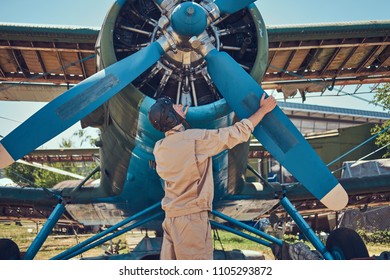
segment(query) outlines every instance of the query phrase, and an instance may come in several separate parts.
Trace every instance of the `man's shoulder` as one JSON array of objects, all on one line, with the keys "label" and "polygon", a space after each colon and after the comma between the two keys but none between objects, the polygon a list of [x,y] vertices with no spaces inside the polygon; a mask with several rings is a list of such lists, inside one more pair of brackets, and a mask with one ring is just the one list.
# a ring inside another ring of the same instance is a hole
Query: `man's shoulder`
[{"label": "man's shoulder", "polygon": [[181,132],[184,139],[191,140],[199,140],[204,138],[207,132],[207,129],[203,129],[191,128],[193,129],[188,129],[182,132]]},{"label": "man's shoulder", "polygon": [[164,138],[157,141],[156,142],[153,149],[153,152],[157,151],[161,145],[164,139]]}]

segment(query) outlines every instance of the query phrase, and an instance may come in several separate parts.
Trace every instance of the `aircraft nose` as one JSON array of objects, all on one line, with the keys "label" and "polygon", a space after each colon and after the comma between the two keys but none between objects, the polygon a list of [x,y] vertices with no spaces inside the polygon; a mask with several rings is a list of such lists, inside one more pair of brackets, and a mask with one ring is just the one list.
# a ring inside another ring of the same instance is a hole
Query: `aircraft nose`
[{"label": "aircraft nose", "polygon": [[206,30],[207,26],[207,16],[206,12],[199,4],[192,2],[184,2],[177,6],[173,11],[171,17],[171,24],[174,31],[178,34],[182,36],[191,37],[199,35]]}]

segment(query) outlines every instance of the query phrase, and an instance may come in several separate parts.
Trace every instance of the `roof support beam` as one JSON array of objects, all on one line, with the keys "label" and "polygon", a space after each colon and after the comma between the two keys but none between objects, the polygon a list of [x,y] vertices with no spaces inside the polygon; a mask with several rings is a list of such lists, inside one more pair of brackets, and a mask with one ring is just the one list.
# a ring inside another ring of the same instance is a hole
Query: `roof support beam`
[{"label": "roof support beam", "polygon": [[387,47],[384,52],[383,51],[377,59],[379,63],[374,71],[375,72],[379,72],[379,71],[386,63],[390,58],[390,47]]},{"label": "roof support beam", "polygon": [[[29,72],[27,70],[28,68],[25,62],[22,54],[20,50],[13,50],[12,48],[8,50],[10,51],[17,66],[17,71],[22,73],[25,78],[29,78],[30,76]],[[10,48],[12,46],[10,41],[7,41]]]},{"label": "roof support beam", "polygon": [[[85,66],[83,61],[83,57],[81,52],[79,52],[77,53],[81,69],[82,69],[83,77],[84,78],[86,79],[87,78],[87,74]],[[78,49],[79,48],[79,44],[77,44]]]},{"label": "roof support beam", "polygon": [[390,41],[368,42],[363,44],[359,42],[355,43],[346,43],[334,44],[324,43],[324,41],[320,41],[322,42],[318,45],[308,44],[307,45],[301,44],[300,46],[296,45],[288,46],[271,47],[270,46],[269,51],[290,51],[295,50],[299,48],[300,50],[315,49],[322,49],[341,48],[349,48],[362,46],[362,44],[366,47],[373,46],[388,46],[390,45]]},{"label": "roof support beam", "polygon": [[36,47],[16,46],[6,46],[0,45],[0,50],[10,50],[29,51],[34,51],[55,52],[64,52],[75,53],[79,52],[88,53],[95,53],[95,50],[93,49],[79,49],[81,48],[74,49],[66,48],[40,47]]},{"label": "roof support beam", "polygon": [[[278,51],[278,49],[276,49],[275,48],[274,53],[270,59],[269,59],[267,68],[268,70],[271,66],[272,69],[272,62],[276,56]],[[279,44],[279,48],[281,46],[282,42],[280,42]],[[274,72],[276,71],[271,71]],[[274,70],[276,70],[275,68]]]},{"label": "roof support beam", "polygon": [[5,73],[1,67],[1,64],[0,66],[0,72],[1,76],[5,78],[6,77]]},{"label": "roof support beam", "polygon": [[[290,55],[286,63],[283,68],[284,71],[281,73],[281,77],[284,77],[287,73],[289,71],[288,69],[291,63],[295,56],[296,52],[296,50],[293,50],[290,54]],[[298,47],[299,49],[299,47],[302,43],[301,41]]]},{"label": "roof support beam", "polygon": [[320,50],[316,49],[311,49],[306,56],[304,60],[300,66],[297,73],[299,76],[303,76],[306,69],[307,71],[313,63],[311,62],[318,52]]},{"label": "roof support beam", "polygon": [[[315,52],[311,58],[308,64],[307,65],[306,69],[303,70],[307,70],[310,71],[310,70],[315,62],[316,62],[318,58],[317,59],[319,52],[320,54],[321,49],[320,48],[316,48],[318,49],[315,49]],[[320,44],[321,46],[323,43],[323,41],[321,41]]]},{"label": "roof support beam", "polygon": [[336,73],[337,75],[341,73],[342,72],[344,67],[348,62],[354,54],[358,48],[359,47],[354,47],[350,52],[348,55],[340,65],[338,68],[337,72]]},{"label": "roof support beam", "polygon": [[[42,70],[42,71],[40,72],[44,74],[39,76],[43,76],[47,81],[47,74],[48,76],[47,70],[43,61],[40,51],[37,50],[35,51],[38,59],[38,61]],[[33,49],[34,47],[34,42],[31,42],[31,45]]]},{"label": "roof support beam", "polygon": [[333,61],[337,56],[340,52],[341,48],[336,48],[338,49],[335,49],[332,55],[329,60],[328,60],[326,64],[321,71],[321,75],[325,75],[324,74]]},{"label": "roof support beam", "polygon": [[373,57],[378,55],[379,54],[383,51],[385,47],[383,46],[376,46],[369,54],[366,58],[357,68],[356,73],[359,73],[363,71],[366,66],[366,65]]},{"label": "roof support beam", "polygon": [[[266,78],[262,83],[262,88],[266,90],[275,89],[280,89],[284,85],[295,85],[300,88],[309,86],[312,84],[320,84],[320,83],[325,85],[326,82],[332,82],[334,79],[324,79],[320,77],[307,76],[309,77],[304,77],[300,80],[291,79],[287,80],[281,81],[279,77],[273,78]],[[386,83],[390,82],[390,75],[386,76],[379,76],[367,77],[363,79],[356,77],[344,77],[346,78],[341,77],[336,79],[334,85],[337,86],[364,84]],[[338,93],[340,95],[342,88]]]},{"label": "roof support beam", "polygon": [[[67,76],[66,72],[65,65],[60,52],[58,51],[56,51],[57,59],[58,59],[65,82],[69,82],[67,78]],[[56,50],[56,45],[57,44],[53,43],[53,46]]]}]

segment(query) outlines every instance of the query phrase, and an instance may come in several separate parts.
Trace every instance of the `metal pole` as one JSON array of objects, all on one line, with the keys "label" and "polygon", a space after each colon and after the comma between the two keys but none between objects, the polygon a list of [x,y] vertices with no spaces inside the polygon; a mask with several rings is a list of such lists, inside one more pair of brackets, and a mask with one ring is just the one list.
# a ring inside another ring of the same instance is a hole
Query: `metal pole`
[{"label": "metal pole", "polygon": [[24,256],[24,260],[30,260],[34,259],[34,258],[43,244],[44,243],[54,227],[64,212],[65,208],[64,204],[61,202],[57,204],[57,205],[46,222],[41,230],[36,237],[33,242],[28,249]]},{"label": "metal pole", "polygon": [[214,221],[210,221],[210,224],[213,226],[221,229],[232,233],[247,239],[254,242],[258,243],[267,247],[271,247],[272,243],[268,242],[258,238],[254,237],[250,235],[234,229],[225,225],[218,223]]},{"label": "metal pole", "polygon": [[285,196],[281,201],[282,206],[283,206],[286,211],[292,218],[296,223],[299,228],[306,237],[313,245],[316,249],[318,251],[319,251],[326,260],[332,260],[334,259],[330,252],[329,252],[319,238],[295,208],[291,203]]},{"label": "metal pole", "polygon": [[380,135],[384,133],[388,130],[390,129],[390,126],[388,126],[378,133],[374,135],[357,146],[356,146],[352,149],[334,160],[326,165],[329,167],[336,162],[340,160],[354,151],[361,147],[367,143],[371,141]]},{"label": "metal pole", "polygon": [[117,224],[102,232],[97,234],[86,240],[73,247],[54,257],[50,259],[53,260],[58,260],[62,259],[83,247],[99,239],[108,234],[113,232],[119,228],[140,217],[141,216],[153,211],[161,207],[161,202],[159,202],[142,211],[132,216]]},{"label": "metal pole", "polygon": [[283,242],[283,241],[274,237],[263,232],[234,219],[228,216],[214,210],[211,213],[216,216],[229,222],[246,230],[250,232],[258,235],[267,240],[280,246],[282,246]]}]

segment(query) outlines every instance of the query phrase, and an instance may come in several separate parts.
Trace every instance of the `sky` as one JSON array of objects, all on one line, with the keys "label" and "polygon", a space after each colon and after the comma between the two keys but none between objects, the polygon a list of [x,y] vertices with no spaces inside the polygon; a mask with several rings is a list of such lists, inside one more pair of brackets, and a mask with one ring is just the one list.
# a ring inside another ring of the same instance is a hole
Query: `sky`
[{"label": "sky", "polygon": [[[330,0],[324,1],[302,0],[263,0],[256,3],[267,25],[277,25],[300,24],[378,20],[390,20],[390,0],[373,0],[369,1],[355,0]],[[111,0],[60,0],[0,0],[0,22],[7,23],[54,25],[71,25],[91,27],[101,27],[107,12],[115,1]],[[337,93],[337,86],[333,92],[325,92],[322,97],[317,94],[310,94],[304,103],[320,105],[369,110],[382,111],[380,107],[376,107],[367,103],[372,99],[373,94],[364,93],[371,91],[367,85],[359,89],[357,97],[347,96],[331,96]],[[0,101],[0,135],[5,136],[18,125],[42,107],[45,103],[23,102],[10,102]],[[81,125],[77,124],[41,147],[46,148],[56,148],[63,138],[69,138],[74,131],[79,130]],[[345,87],[342,93],[346,94],[355,92],[355,87]],[[277,99],[282,100],[282,94],[273,93]],[[300,98],[288,100],[292,102],[301,102]]]}]

